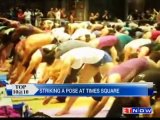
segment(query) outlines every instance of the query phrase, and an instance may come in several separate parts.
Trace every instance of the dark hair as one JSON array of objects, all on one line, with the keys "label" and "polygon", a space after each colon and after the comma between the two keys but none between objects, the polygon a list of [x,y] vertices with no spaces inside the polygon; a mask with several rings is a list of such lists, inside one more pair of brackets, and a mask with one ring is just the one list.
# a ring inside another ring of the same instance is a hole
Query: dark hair
[{"label": "dark hair", "polygon": [[129,59],[136,58],[138,58],[138,53],[132,53],[129,57]]},{"label": "dark hair", "polygon": [[[129,35],[132,37],[136,37],[136,32],[139,32],[137,31],[142,32],[144,31],[140,28],[133,28],[135,29],[131,29],[129,32]],[[142,33],[142,35],[143,35],[143,34]]]},{"label": "dark hair", "polygon": [[153,60],[154,62],[158,62],[160,59],[160,51],[154,51],[149,54],[149,58]]},{"label": "dark hair", "polygon": [[119,32],[122,28],[122,26],[118,25],[114,27],[116,28],[115,29]]},{"label": "dark hair", "polygon": [[68,33],[69,26],[69,22],[66,22],[64,25],[65,31],[63,32]]},{"label": "dark hair", "polygon": [[117,32],[113,29],[108,29],[109,31],[110,36],[111,35],[116,33]]},{"label": "dark hair", "polygon": [[124,58],[124,53],[123,52],[119,53],[118,57],[119,55],[119,60],[118,58],[117,62],[123,62]]},{"label": "dark hair", "polygon": [[53,62],[55,58],[55,49],[57,46],[55,44],[55,47],[54,45],[50,51],[48,48],[43,48],[43,49],[44,54],[45,52],[44,57],[43,59],[48,63],[46,64],[51,65]]},{"label": "dark hair", "polygon": [[127,21],[125,25],[125,27],[129,27],[129,21]]},{"label": "dark hair", "polygon": [[160,30],[160,23],[157,23],[156,28],[155,26],[156,30]]},{"label": "dark hair", "polygon": [[86,41],[87,42],[89,42],[91,39],[89,34],[87,34],[85,35]]},{"label": "dark hair", "polygon": [[115,29],[115,25],[111,25],[111,27]]}]

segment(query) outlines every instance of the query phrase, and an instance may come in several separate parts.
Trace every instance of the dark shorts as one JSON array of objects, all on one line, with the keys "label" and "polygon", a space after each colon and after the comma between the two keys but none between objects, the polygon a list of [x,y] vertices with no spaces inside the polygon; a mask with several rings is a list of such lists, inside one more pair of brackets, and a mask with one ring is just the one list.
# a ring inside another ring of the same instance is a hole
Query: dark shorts
[{"label": "dark shorts", "polygon": [[102,97],[92,97],[94,100],[98,102],[102,100]]},{"label": "dark shorts", "polygon": [[94,64],[93,65],[93,66],[98,67],[103,65],[108,62],[112,62],[112,59],[110,58],[105,54],[102,59],[98,62]]},{"label": "dark shorts", "polygon": [[69,75],[67,77],[64,82],[64,85],[66,83],[70,83],[77,82],[77,76],[79,72],[80,69],[71,69],[71,71]]}]

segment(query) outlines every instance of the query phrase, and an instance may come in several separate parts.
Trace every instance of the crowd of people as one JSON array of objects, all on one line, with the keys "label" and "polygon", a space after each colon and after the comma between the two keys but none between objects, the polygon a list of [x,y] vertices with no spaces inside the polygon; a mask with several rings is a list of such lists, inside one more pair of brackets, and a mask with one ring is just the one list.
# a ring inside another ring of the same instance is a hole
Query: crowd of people
[{"label": "crowd of people", "polygon": [[[68,83],[72,84],[77,83],[103,83],[138,82],[153,82],[155,85],[156,94],[152,96],[145,96],[137,98],[133,97],[121,98],[116,98],[111,106],[108,115],[106,112],[106,117],[122,117],[122,107],[148,107],[153,106],[153,114],[149,115],[145,115],[142,117],[160,117],[159,108],[160,110],[160,80],[159,82],[160,74],[159,72],[160,68],[160,23],[156,22],[155,23],[135,21],[130,20],[126,22],[121,20],[114,22],[108,22],[104,21],[100,23],[95,23],[88,21],[77,23],[65,23],[57,25],[52,21],[47,20],[46,24],[39,28],[30,24],[24,24],[20,22],[5,18],[0,18],[0,55],[1,53],[0,64],[3,68],[7,59],[12,58],[11,66],[8,67],[10,84],[23,84],[30,83],[30,78],[35,74],[38,67],[41,63],[45,63],[44,70],[42,73],[42,77],[38,80],[37,84],[44,84],[51,80],[53,84],[64,84]],[[92,97],[93,99],[88,107],[88,111],[85,116],[88,117],[93,117],[98,114],[107,102],[109,97],[105,96],[103,97]],[[67,97],[58,97],[45,97],[43,103],[44,105],[49,103],[51,99],[54,99],[60,103],[66,102],[64,108],[55,115],[60,116],[68,113],[71,108],[78,97],[70,97],[66,100]],[[108,19],[108,14],[106,10],[102,18]],[[140,115],[123,115],[123,117],[137,117]],[[51,10],[47,15],[51,17],[52,15]],[[57,13],[57,19],[59,16],[58,9],[56,9]]]},{"label": "crowd of people", "polygon": [[[155,21],[153,22],[157,21],[157,19],[159,20],[160,13],[156,9],[143,11],[139,11],[136,9],[134,10],[130,12],[130,10],[126,19],[126,21],[134,21],[132,20],[137,21],[142,20]],[[106,9],[103,14],[101,14],[98,12],[91,12],[89,15],[89,21],[93,23],[96,21],[116,21],[118,19],[113,13]]]},{"label": "crowd of people", "polygon": [[104,12],[101,16],[99,12],[93,13],[92,11],[89,16],[89,20],[91,23],[95,23],[97,21],[114,21],[118,18],[113,17],[113,14],[108,11],[109,10],[104,10]]},{"label": "crowd of people", "polygon": [[43,21],[44,19],[48,19],[59,22],[59,21],[63,20],[62,21],[66,20],[67,21],[74,22],[76,19],[75,11],[73,9],[70,13],[66,12],[65,8],[60,8],[62,9],[55,7],[57,8],[50,8],[50,9],[46,14],[41,11],[42,10],[35,8],[37,9],[28,9],[30,8],[23,9],[19,7],[14,7],[16,8],[11,7],[13,8],[10,8],[8,12],[4,15],[6,18],[19,21],[22,24],[31,24],[36,26],[40,26],[42,20]]},{"label": "crowd of people", "polygon": [[143,11],[141,12],[136,9],[128,15],[127,20],[146,20],[155,21],[160,18],[156,18],[159,17],[159,13],[160,15],[159,11],[155,10],[157,9]]},{"label": "crowd of people", "polygon": [[[5,16],[6,18],[20,21],[20,23],[28,23],[37,26],[37,27],[41,25],[43,21],[43,20],[48,19],[58,22],[69,21],[70,23],[74,23],[75,21],[79,21],[77,17],[76,12],[75,10],[68,11],[67,12],[65,8],[55,8],[51,7],[49,11],[45,13],[41,11],[42,10],[36,8],[34,9],[28,9],[30,8],[23,9],[19,7],[14,7],[16,8],[11,7]],[[127,16],[126,20],[130,21],[135,20],[157,21],[158,18],[158,20],[160,19],[159,15],[160,17],[159,11],[155,10],[157,9],[143,11],[141,12],[136,9],[133,11],[129,12],[128,16]],[[117,18],[112,11],[106,10],[105,9],[102,15],[98,10],[97,12],[93,12],[89,13],[88,18],[87,20],[91,22],[92,23],[94,23],[98,21],[118,21],[116,20],[120,18]]]}]

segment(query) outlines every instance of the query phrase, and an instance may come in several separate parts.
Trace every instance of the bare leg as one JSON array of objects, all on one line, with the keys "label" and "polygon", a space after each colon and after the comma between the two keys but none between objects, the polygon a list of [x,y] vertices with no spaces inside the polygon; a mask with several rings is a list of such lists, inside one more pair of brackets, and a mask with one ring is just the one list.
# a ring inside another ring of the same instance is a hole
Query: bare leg
[{"label": "bare leg", "polygon": [[132,51],[132,48],[128,47],[130,48],[126,48],[124,51],[124,61],[127,61],[128,60],[130,55]]},{"label": "bare leg", "polygon": [[103,97],[101,101],[100,102],[96,101],[93,101],[90,107],[89,106],[89,110],[87,114],[87,117],[93,117],[97,114],[103,109],[109,98],[110,97]]},{"label": "bare leg", "polygon": [[[93,117],[99,113],[103,108],[108,101],[109,97],[103,97],[101,101],[100,102],[94,101],[92,102],[89,108],[87,115],[87,117]],[[121,78],[119,74],[112,74],[112,75],[107,78],[108,77],[102,79],[105,79],[106,82],[111,83],[117,83],[121,81]]]},{"label": "bare leg", "polygon": [[112,62],[107,62],[107,63],[101,66],[100,68],[100,72],[102,76],[105,76],[107,72],[113,68],[116,64]]},{"label": "bare leg", "polygon": [[[85,65],[83,69],[80,71],[79,82],[80,83],[88,83],[90,79],[96,75],[98,71],[98,68],[95,67],[91,65]],[[78,98],[79,97],[70,97],[65,106],[61,111],[55,114],[56,116],[60,116],[68,113],[73,104],[75,103]]]},{"label": "bare leg", "polygon": [[93,109],[94,111],[95,106],[97,106],[99,102],[99,101],[92,100],[88,110],[85,116],[88,117],[93,117],[95,115],[91,115],[92,111]]},{"label": "bare leg", "polygon": [[[95,112],[95,107],[98,108],[96,106],[100,107],[99,106],[100,102],[95,100],[92,100],[87,113],[86,112],[86,117],[94,117],[94,115],[95,115],[102,109],[100,108],[96,111]],[[103,78],[105,80],[103,81],[107,81],[107,77]],[[101,106],[102,106],[102,105],[101,104]]]}]

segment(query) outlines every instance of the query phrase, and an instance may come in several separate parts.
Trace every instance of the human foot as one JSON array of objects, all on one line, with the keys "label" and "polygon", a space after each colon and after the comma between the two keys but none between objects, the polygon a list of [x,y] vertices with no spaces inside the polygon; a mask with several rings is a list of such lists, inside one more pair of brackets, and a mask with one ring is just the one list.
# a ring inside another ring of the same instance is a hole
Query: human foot
[{"label": "human foot", "polygon": [[58,112],[54,115],[56,116],[60,116],[70,113],[67,111],[63,110]]}]

